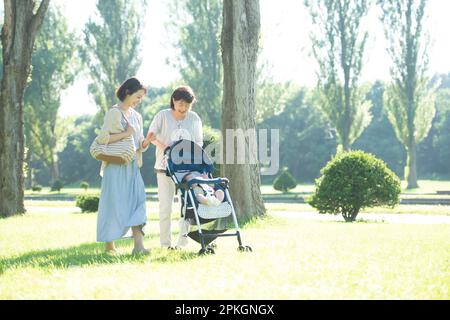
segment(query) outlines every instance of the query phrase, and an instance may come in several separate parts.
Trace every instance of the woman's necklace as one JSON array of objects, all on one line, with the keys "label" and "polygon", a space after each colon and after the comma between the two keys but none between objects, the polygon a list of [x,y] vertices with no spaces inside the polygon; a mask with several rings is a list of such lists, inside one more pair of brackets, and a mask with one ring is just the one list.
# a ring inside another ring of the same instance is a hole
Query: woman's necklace
[{"label": "woman's necklace", "polygon": [[181,125],[184,120],[185,119],[179,119],[181,120],[176,120],[178,130],[179,129],[181,129]]},{"label": "woman's necklace", "polygon": [[179,129],[181,129],[181,126],[185,119],[186,119],[187,115],[188,114],[184,115],[184,117],[179,119],[180,118],[177,118],[174,114],[174,118],[176,122],[178,130]]}]

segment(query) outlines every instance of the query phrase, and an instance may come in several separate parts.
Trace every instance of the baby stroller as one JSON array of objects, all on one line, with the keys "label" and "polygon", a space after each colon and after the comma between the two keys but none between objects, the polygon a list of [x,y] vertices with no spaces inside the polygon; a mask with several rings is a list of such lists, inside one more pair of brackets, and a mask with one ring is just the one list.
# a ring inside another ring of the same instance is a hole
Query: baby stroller
[{"label": "baby stroller", "polygon": [[[181,217],[187,221],[190,225],[197,225],[198,229],[188,233],[188,237],[201,244],[199,255],[210,254],[215,254],[213,241],[218,237],[225,237],[236,236],[239,244],[238,251],[252,251],[251,247],[247,246],[243,246],[240,234],[237,218],[228,188],[229,182],[227,178],[213,178],[212,175],[214,168],[213,164],[206,152],[197,144],[189,140],[179,140],[166,149],[164,153],[167,161],[166,171],[166,175],[172,178],[177,188],[181,193]],[[193,184],[207,184],[223,190],[225,196],[223,202],[217,206],[207,206],[199,203],[192,189]],[[227,229],[217,230],[210,230],[202,229],[202,225],[219,219],[228,217],[232,216],[235,229],[235,232],[227,233]],[[182,179],[190,172],[207,173],[208,179],[197,177],[186,182]]]}]

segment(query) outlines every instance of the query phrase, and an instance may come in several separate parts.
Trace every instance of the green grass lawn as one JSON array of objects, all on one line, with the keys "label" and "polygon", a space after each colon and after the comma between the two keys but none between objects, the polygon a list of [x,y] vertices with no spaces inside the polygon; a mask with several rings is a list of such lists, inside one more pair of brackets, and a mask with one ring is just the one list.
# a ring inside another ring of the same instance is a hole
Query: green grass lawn
[{"label": "green grass lawn", "polygon": [[254,253],[237,253],[237,241],[233,238],[219,238],[216,255],[197,257],[199,245],[192,241],[186,251],[169,252],[158,248],[159,238],[155,204],[150,204],[146,243],[152,250],[151,256],[131,257],[132,240],[117,241],[120,256],[103,255],[103,244],[95,242],[96,214],[76,214],[71,206],[43,207],[33,206],[26,215],[0,220],[0,299],[450,299],[450,225],[426,225],[371,223],[353,223],[270,217],[247,224],[242,231],[244,243],[253,246]]}]

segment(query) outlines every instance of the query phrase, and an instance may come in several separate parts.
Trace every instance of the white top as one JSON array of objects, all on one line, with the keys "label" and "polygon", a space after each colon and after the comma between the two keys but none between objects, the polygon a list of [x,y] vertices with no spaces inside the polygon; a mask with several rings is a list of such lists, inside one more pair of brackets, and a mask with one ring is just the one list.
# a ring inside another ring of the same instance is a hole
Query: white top
[{"label": "white top", "polygon": [[[133,136],[134,141],[136,150],[139,150],[141,146],[140,145],[143,135],[143,128],[141,122],[139,121],[138,114],[136,111],[131,108],[130,109],[130,114],[127,120],[131,123],[135,130]],[[127,128],[127,125],[125,123],[124,128]]]},{"label": "white top", "polygon": [[[149,132],[152,132],[155,136],[157,140],[166,145],[169,146],[173,143],[181,139],[189,140],[194,142],[203,147],[203,136],[202,123],[200,118],[194,111],[189,111],[186,115],[185,119],[181,120],[176,120],[172,114],[172,109],[164,109],[157,113],[151,123],[149,128]],[[160,170],[166,169],[166,164],[164,160],[164,151],[159,148],[156,148],[156,159],[154,168]]]}]

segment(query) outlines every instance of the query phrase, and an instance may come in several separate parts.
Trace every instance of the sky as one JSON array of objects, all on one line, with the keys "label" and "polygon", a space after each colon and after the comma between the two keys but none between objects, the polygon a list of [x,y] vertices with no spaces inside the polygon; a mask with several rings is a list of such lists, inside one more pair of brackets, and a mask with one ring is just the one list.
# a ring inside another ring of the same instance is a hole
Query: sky
[{"label": "sky", "polygon": [[[290,81],[299,85],[314,86],[316,82],[315,75],[316,62],[311,55],[311,44],[309,37],[312,28],[308,14],[303,5],[303,0],[260,0],[261,20],[261,41],[262,51],[258,61],[268,63],[274,80],[281,82]],[[137,75],[145,84],[154,87],[164,86],[179,78],[178,72],[166,64],[166,57],[172,57],[174,53],[167,41],[168,35],[164,25],[167,21],[168,13],[167,0],[148,0],[145,30],[143,30],[142,49],[142,64]],[[450,29],[450,20],[447,15],[450,10],[450,0],[429,0],[426,27],[432,41],[429,53],[429,73],[450,73],[450,43],[448,33]],[[386,44],[384,38],[383,27],[377,17],[377,13],[374,9],[368,16],[364,25],[369,32],[369,39],[366,48],[365,62],[362,73],[362,81],[388,80],[389,75],[389,68],[390,60],[385,50]],[[78,115],[95,113],[97,109],[88,94],[87,89],[88,79],[80,78],[62,94],[62,105],[60,109],[60,116]],[[53,0],[62,7],[71,28],[80,34],[86,21],[95,11],[95,0]]]}]

